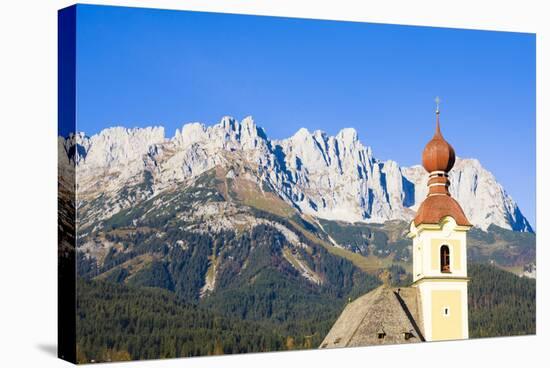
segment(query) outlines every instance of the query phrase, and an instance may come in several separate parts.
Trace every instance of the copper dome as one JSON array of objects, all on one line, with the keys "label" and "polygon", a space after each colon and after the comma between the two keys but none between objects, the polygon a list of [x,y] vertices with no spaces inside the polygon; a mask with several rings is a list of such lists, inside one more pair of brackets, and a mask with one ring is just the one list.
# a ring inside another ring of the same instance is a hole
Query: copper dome
[{"label": "copper dome", "polygon": [[455,153],[453,148],[443,137],[440,130],[439,117],[439,111],[437,112],[436,127],[436,131],[432,139],[427,144],[422,155],[422,163],[424,168],[429,172],[440,171],[449,172],[452,168],[455,162]]},{"label": "copper dome", "polygon": [[449,216],[453,218],[456,221],[457,225],[466,226],[472,226],[468,220],[461,207],[455,199],[447,195],[433,195],[427,197],[420,206],[414,219],[415,226],[422,224],[438,224],[444,217]]}]

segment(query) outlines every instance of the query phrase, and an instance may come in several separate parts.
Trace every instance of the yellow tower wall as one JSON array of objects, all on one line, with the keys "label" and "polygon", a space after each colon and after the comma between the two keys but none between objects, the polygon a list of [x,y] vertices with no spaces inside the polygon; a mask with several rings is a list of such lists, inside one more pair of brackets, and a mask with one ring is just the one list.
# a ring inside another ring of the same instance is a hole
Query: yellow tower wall
[{"label": "yellow tower wall", "polygon": [[[414,285],[420,289],[423,311],[423,317],[425,333],[425,339],[428,341],[465,339],[469,338],[468,327],[467,290],[467,279],[456,279],[442,280],[424,279]],[[447,307],[448,313],[444,314]]]},{"label": "yellow tower wall", "polygon": [[[432,340],[440,340],[461,339],[463,338],[462,323],[462,315],[461,290],[434,290],[432,293]],[[449,310],[445,315],[445,309]]]},{"label": "yellow tower wall", "polygon": [[[467,270],[467,244],[466,234],[470,227],[457,225],[453,218],[446,217],[438,224],[420,224],[417,228],[412,221],[409,235],[413,240],[413,286],[418,287],[420,291],[424,329],[424,336],[427,341],[465,339],[469,337],[468,329]],[[443,245],[448,245],[450,253],[450,272],[441,272],[440,250]],[[444,313],[446,308],[449,313]]]},{"label": "yellow tower wall", "polygon": [[440,272],[440,247],[445,244],[449,246],[451,254],[451,272],[453,276],[462,277],[467,277],[467,265],[466,234],[470,227],[465,227],[457,226],[452,218],[448,218],[440,225],[421,225],[418,227],[413,226],[409,235],[413,240],[413,281],[428,277],[437,277],[447,275]]}]

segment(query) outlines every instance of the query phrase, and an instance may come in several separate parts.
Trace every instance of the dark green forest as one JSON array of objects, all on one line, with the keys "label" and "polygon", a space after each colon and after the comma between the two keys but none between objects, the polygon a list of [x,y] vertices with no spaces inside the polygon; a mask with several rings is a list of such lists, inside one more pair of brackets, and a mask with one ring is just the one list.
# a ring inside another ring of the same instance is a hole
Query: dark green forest
[{"label": "dark green forest", "polygon": [[[209,303],[189,303],[173,292],[153,287],[131,286],[103,281],[78,280],[77,349],[77,360],[81,362],[162,358],[316,348],[328,332],[345,305],[346,299],[340,298],[330,303],[320,297],[306,298],[290,295],[287,287],[276,288],[278,283],[283,282],[275,273],[264,273],[255,288],[243,289],[242,294],[222,293],[214,296]],[[531,334],[535,334],[535,280],[519,277],[491,266],[475,264],[470,266],[469,305],[470,338]],[[285,315],[281,303],[292,301],[292,313]],[[368,286],[373,289],[377,284],[373,282]]]},{"label": "dark green forest", "polygon": [[522,335],[536,333],[536,280],[520,277],[492,266],[477,264],[471,264],[468,269],[468,273],[471,280],[468,286],[469,298],[469,320],[470,338]]},{"label": "dark green forest", "polygon": [[267,325],[223,317],[208,310],[182,301],[174,293],[157,288],[141,287],[131,287],[100,281],[86,281],[80,278],[78,282],[77,345],[77,359],[79,363],[122,360],[163,358],[276,350],[284,348],[284,339]]},{"label": "dark green forest", "polygon": [[[317,347],[341,311],[343,303],[323,303],[324,313],[305,315],[312,305],[305,303],[294,305],[293,309],[302,317],[279,321],[281,312],[273,311],[268,301],[261,302],[253,310],[257,312],[263,305],[264,309],[261,314],[269,317],[259,320],[254,320],[232,317],[220,313],[213,308],[186,302],[173,293],[159,288],[129,286],[102,281],[90,281],[78,279],[77,346],[77,359],[79,363],[139,359],[149,359],[300,349]],[[277,298],[276,292],[268,292],[267,297]],[[229,305],[234,305],[232,298],[228,298]],[[260,283],[259,288],[266,286]]]}]

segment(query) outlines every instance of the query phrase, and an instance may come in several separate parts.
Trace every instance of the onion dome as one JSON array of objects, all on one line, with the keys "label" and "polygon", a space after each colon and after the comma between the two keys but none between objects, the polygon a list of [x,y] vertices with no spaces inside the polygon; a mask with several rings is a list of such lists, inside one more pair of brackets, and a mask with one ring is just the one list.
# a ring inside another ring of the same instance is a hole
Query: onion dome
[{"label": "onion dome", "polygon": [[[432,139],[426,146],[423,152],[422,158],[423,166],[429,173],[428,185],[429,189],[427,198],[421,204],[414,219],[415,225],[424,224],[439,224],[444,217],[449,216],[453,218],[458,225],[465,226],[472,226],[468,220],[458,202],[452,198],[448,189],[450,184],[448,174],[454,165],[455,161],[455,153],[453,148],[443,137],[440,129],[439,114],[439,105],[436,110],[436,130]],[[439,104],[439,99],[436,99],[436,103]]]},{"label": "onion dome", "polygon": [[436,130],[434,135],[430,142],[426,146],[422,155],[422,159],[423,167],[430,173],[436,171],[449,172],[452,168],[455,162],[455,153],[453,148],[443,137],[440,130],[439,115],[439,107],[436,111]]}]

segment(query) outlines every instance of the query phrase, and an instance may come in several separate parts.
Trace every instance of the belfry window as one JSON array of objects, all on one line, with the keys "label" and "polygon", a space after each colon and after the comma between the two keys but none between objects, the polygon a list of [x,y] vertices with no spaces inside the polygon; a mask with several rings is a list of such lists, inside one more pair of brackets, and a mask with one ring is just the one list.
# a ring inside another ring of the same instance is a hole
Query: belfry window
[{"label": "belfry window", "polygon": [[450,273],[450,251],[448,246],[447,245],[443,245],[440,250],[440,258],[441,272],[444,273]]}]

